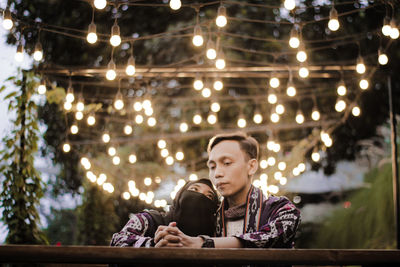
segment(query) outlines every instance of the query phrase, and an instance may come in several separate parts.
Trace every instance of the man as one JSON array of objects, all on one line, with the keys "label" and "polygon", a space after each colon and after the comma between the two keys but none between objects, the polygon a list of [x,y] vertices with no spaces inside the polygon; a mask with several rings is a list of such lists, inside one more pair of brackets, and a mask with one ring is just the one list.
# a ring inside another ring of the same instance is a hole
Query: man
[{"label": "man", "polygon": [[292,248],[296,231],[300,221],[300,211],[285,197],[264,196],[261,190],[252,185],[252,178],[258,167],[259,144],[255,139],[243,133],[234,134],[223,134],[215,136],[210,140],[207,151],[209,156],[207,164],[209,168],[209,174],[210,178],[224,199],[217,215],[217,222],[216,237],[201,236],[191,237],[184,234],[179,230],[174,222],[167,226],[160,226],[155,235],[156,247],[190,247],[197,248],[204,247],[227,248]]}]

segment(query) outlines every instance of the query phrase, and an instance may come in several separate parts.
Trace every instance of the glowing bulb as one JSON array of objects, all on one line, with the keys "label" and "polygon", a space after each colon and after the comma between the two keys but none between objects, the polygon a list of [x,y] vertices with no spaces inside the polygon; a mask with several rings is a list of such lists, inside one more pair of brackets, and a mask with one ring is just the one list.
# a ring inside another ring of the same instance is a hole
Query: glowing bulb
[{"label": "glowing bulb", "polygon": [[183,160],[184,158],[184,153],[181,151],[179,151],[175,154],[175,158],[179,161]]},{"label": "glowing bulb", "polygon": [[121,41],[120,32],[120,28],[116,23],[116,21],[112,27],[111,34],[111,36],[110,41],[111,45],[115,47],[120,45]]},{"label": "glowing bulb", "polygon": [[66,154],[67,153],[71,150],[71,147],[69,143],[64,143],[63,146],[63,150]]},{"label": "glowing bulb", "polygon": [[96,120],[94,116],[95,115],[89,115],[87,119],[87,123],[89,126],[93,126],[95,124]]},{"label": "glowing bulb", "polygon": [[277,114],[282,115],[285,111],[285,106],[284,108],[283,104],[278,104],[275,108],[275,110]]},{"label": "glowing bulb", "polygon": [[290,11],[294,9],[296,6],[295,0],[285,0],[284,3],[284,7],[288,10]]},{"label": "glowing bulb", "polygon": [[271,140],[270,139],[267,143],[267,146],[268,150],[273,150],[273,149],[275,142]]},{"label": "glowing bulb", "polygon": [[305,119],[304,116],[301,111],[298,111],[298,112],[295,119],[298,124],[302,124],[303,123]]},{"label": "glowing bulb", "polygon": [[200,26],[198,25],[196,25],[194,29],[194,35],[192,41],[193,45],[197,46],[198,47],[203,45],[204,41],[202,35],[202,31]]},{"label": "glowing bulb", "polygon": [[274,123],[275,123],[279,122],[280,116],[276,113],[272,113],[270,117],[270,120]]},{"label": "glowing bulb", "polygon": [[101,10],[105,8],[107,4],[107,1],[105,0],[94,0],[94,5],[97,9]]},{"label": "glowing bulb", "polygon": [[151,101],[149,99],[145,99],[142,104],[142,106],[146,111],[146,109],[150,109],[152,106]]},{"label": "glowing bulb", "polygon": [[296,176],[300,175],[300,171],[297,167],[295,168],[294,168],[292,172],[294,176]]},{"label": "glowing bulb", "polygon": [[299,75],[301,78],[305,78],[309,76],[309,72],[308,68],[303,66],[303,68],[302,66],[299,70]]},{"label": "glowing bulb", "polygon": [[167,148],[166,147],[166,141],[162,139],[161,139],[157,142],[157,146],[161,149]]},{"label": "glowing bulb", "polygon": [[144,180],[144,184],[147,186],[150,186],[152,183],[152,179],[150,177],[146,177]]},{"label": "glowing bulb", "polygon": [[220,110],[220,104],[218,102],[214,102],[212,103],[210,109],[211,107],[211,111],[215,112],[219,112]]},{"label": "glowing bulb", "polygon": [[311,156],[311,157],[314,162],[318,162],[320,159],[320,154],[316,151],[314,151]]},{"label": "glowing bulb", "polygon": [[263,119],[262,115],[258,112],[256,113],[255,113],[253,117],[253,121],[257,124],[260,124],[263,120]]},{"label": "glowing bulb", "polygon": [[65,103],[64,101],[64,109],[68,111],[71,110],[72,106],[71,102],[66,101]]},{"label": "glowing bulb", "polygon": [[399,31],[399,29],[397,28],[395,20],[394,21],[393,17],[390,23],[391,29],[390,33],[390,37],[393,39],[398,39],[400,34]]},{"label": "glowing bulb", "polygon": [[331,147],[333,143],[332,139],[327,139],[327,141],[326,139],[324,143],[326,147]]},{"label": "glowing bulb", "polygon": [[160,151],[161,156],[165,158],[169,155],[169,153],[168,149],[164,148]]},{"label": "glowing bulb", "polygon": [[79,98],[78,103],[77,101],[76,108],[77,110],[82,112],[84,109],[84,104],[82,98]]},{"label": "glowing bulb", "polygon": [[124,132],[127,136],[128,135],[132,134],[133,130],[131,125],[128,124],[124,126]]},{"label": "glowing bulb", "polygon": [[237,122],[237,124],[239,128],[243,128],[246,127],[247,123],[245,119],[246,118],[240,117]]},{"label": "glowing bulb", "polygon": [[43,94],[42,95],[46,93],[46,86],[44,82],[41,82],[41,83],[38,87],[37,89],[39,94]]},{"label": "glowing bulb", "polygon": [[300,45],[298,51],[296,55],[296,59],[300,62],[305,62],[307,59],[307,53],[306,53],[304,45],[302,45],[304,44]]},{"label": "glowing bulb", "polygon": [[339,21],[338,20],[338,14],[336,9],[332,6],[332,8],[330,12],[330,19],[328,23],[328,28],[332,31],[337,31],[339,29],[340,25]]},{"label": "glowing bulb", "polygon": [[223,88],[223,82],[220,80],[215,80],[213,86],[214,89],[218,91],[222,90]]},{"label": "glowing bulb", "polygon": [[279,87],[280,83],[279,79],[275,77],[274,77],[270,79],[269,83],[271,87],[275,88]]},{"label": "glowing bulb", "polygon": [[363,90],[364,90],[368,89],[369,85],[369,84],[368,80],[364,79],[361,79],[359,83],[360,88]]},{"label": "glowing bulb", "polygon": [[70,85],[67,90],[66,99],[66,101],[72,103],[75,99],[75,98],[72,87]]},{"label": "glowing bulb", "polygon": [[356,106],[352,108],[352,112],[353,116],[358,117],[361,113],[361,109],[357,106]]},{"label": "glowing bulb", "polygon": [[105,144],[106,143],[110,142],[110,138],[111,140],[109,133],[104,133],[102,136],[102,140]]},{"label": "glowing bulb", "polygon": [[35,46],[34,54],[33,56],[35,61],[41,61],[43,58],[43,51],[42,46],[40,42],[37,42]]},{"label": "glowing bulb", "polygon": [[176,10],[180,9],[181,5],[181,1],[179,0],[170,0],[170,4],[169,2],[170,7],[172,10]]},{"label": "glowing bulb", "polygon": [[203,88],[202,92],[201,92],[203,97],[205,98],[209,98],[211,95],[211,90],[208,88]]},{"label": "glowing bulb", "polygon": [[75,118],[78,120],[82,120],[83,118],[83,113],[79,111],[75,113]]},{"label": "glowing bulb", "polygon": [[172,156],[168,156],[165,161],[166,161],[167,165],[172,165],[174,162],[174,160]]},{"label": "glowing bulb", "polygon": [[388,62],[388,58],[386,54],[380,49],[379,48],[378,55],[378,61],[380,65],[386,65]]},{"label": "glowing bulb", "polygon": [[120,163],[120,157],[118,156],[114,156],[112,160],[113,164],[115,165],[119,165]]},{"label": "glowing bulb", "polygon": [[116,154],[116,149],[115,148],[111,146],[111,147],[108,148],[108,152],[109,156],[115,156]]},{"label": "glowing bulb", "polygon": [[195,90],[199,90],[203,89],[204,84],[203,81],[199,78],[201,77],[196,77],[196,79],[194,81],[193,86]]},{"label": "glowing bulb", "polygon": [[359,56],[357,60],[357,62],[356,69],[357,73],[361,74],[365,73],[366,69],[363,59]]},{"label": "glowing bulb", "polygon": [[320,113],[315,107],[312,112],[311,117],[314,121],[318,121],[320,118]]},{"label": "glowing bulb", "polygon": [[118,110],[121,110],[124,106],[123,98],[122,94],[118,91],[114,102],[114,108]]},{"label": "glowing bulb", "polygon": [[108,64],[108,69],[106,73],[106,79],[111,81],[115,79],[117,74],[116,73],[116,66],[113,60],[111,59],[109,63]]},{"label": "glowing bulb", "polygon": [[201,123],[202,122],[202,118],[200,114],[199,115],[198,113],[194,115],[193,118],[193,123],[197,125]]},{"label": "glowing bulb", "polygon": [[343,81],[341,81],[338,86],[337,88],[337,92],[339,96],[343,96],[346,95],[347,91],[347,89]]},{"label": "glowing bulb", "polygon": [[157,122],[155,118],[153,117],[149,117],[147,121],[148,126],[153,127],[157,124]]},{"label": "glowing bulb", "polygon": [[142,103],[138,101],[136,101],[133,106],[134,110],[138,112],[142,110]]},{"label": "glowing bulb", "polygon": [[296,167],[298,168],[300,172],[304,172],[306,168],[306,165],[303,163],[298,163],[300,164]]},{"label": "glowing bulb", "polygon": [[19,46],[18,44],[16,55],[15,53],[15,57],[14,57],[17,62],[22,62],[24,58],[23,50],[23,46],[20,44]]},{"label": "glowing bulb", "polygon": [[292,97],[296,95],[297,91],[295,87],[293,86],[295,85],[288,85],[286,92],[288,96]]},{"label": "glowing bulb", "polygon": [[300,44],[300,40],[298,34],[298,32],[295,26],[293,26],[292,30],[291,30],[289,42],[290,47],[294,48],[298,48]]},{"label": "glowing bulb", "polygon": [[96,26],[93,22],[89,25],[87,39],[88,43],[92,44],[96,43],[98,38],[96,32]]},{"label": "glowing bulb", "polygon": [[137,114],[135,117],[135,122],[138,124],[142,124],[144,120],[143,116],[141,114]]},{"label": "glowing bulb", "polygon": [[206,55],[208,59],[212,60],[216,58],[217,54],[214,42],[210,39],[209,41],[208,39],[207,46]]},{"label": "glowing bulb", "polygon": [[226,65],[224,54],[222,50],[220,50],[217,56],[217,61],[216,59],[215,65],[217,69],[224,69]]},{"label": "glowing bulb", "polygon": [[132,154],[128,156],[130,157],[128,159],[131,164],[134,164],[137,160],[137,159],[136,155]]},{"label": "glowing bulb", "polygon": [[189,126],[188,125],[186,122],[182,122],[180,125],[180,127],[179,127],[181,132],[183,133],[188,131]]},{"label": "glowing bulb", "polygon": [[135,60],[133,56],[130,56],[127,63],[127,66],[125,70],[127,75],[132,76],[136,73],[135,62]]},{"label": "glowing bulb", "polygon": [[221,28],[225,26],[226,26],[227,22],[226,13],[226,8],[224,6],[220,6],[218,9],[218,12],[216,20],[216,25]]},{"label": "glowing bulb", "polygon": [[284,171],[285,170],[287,165],[286,164],[285,162],[279,162],[278,165],[278,169],[282,171]]},{"label": "glowing bulb", "polygon": [[382,33],[386,36],[390,36],[391,31],[392,29],[388,18],[386,17],[384,20],[382,29]]},{"label": "glowing bulb", "polygon": [[282,177],[279,179],[279,182],[281,185],[285,185],[287,182],[287,178],[286,177]]},{"label": "glowing bulb", "polygon": [[130,193],[128,192],[124,192],[122,195],[122,196],[125,200],[129,200],[130,196]]},{"label": "glowing bulb", "polygon": [[271,156],[271,158],[270,156],[267,160],[269,166],[274,166],[276,162],[276,159],[275,158]]},{"label": "glowing bulb", "polygon": [[216,123],[217,121],[217,116],[213,113],[212,113],[208,115],[207,119],[208,123],[212,125]]},{"label": "glowing bulb", "polygon": [[338,100],[335,105],[335,109],[337,112],[341,112],[345,110],[346,106],[346,102],[345,101],[341,99],[342,100]]},{"label": "glowing bulb", "polygon": [[268,95],[268,101],[270,104],[274,104],[277,103],[277,96],[273,93],[272,93]]},{"label": "glowing bulb", "polygon": [[275,180],[279,180],[282,176],[282,173],[278,171],[274,173],[274,178]]},{"label": "glowing bulb", "polygon": [[4,29],[9,30],[13,27],[13,23],[11,13],[9,9],[7,8],[8,9],[4,10],[3,15],[3,25]]},{"label": "glowing bulb", "polygon": [[73,124],[70,129],[71,133],[73,134],[77,134],[79,130],[78,126],[75,124]]},{"label": "glowing bulb", "polygon": [[280,151],[280,144],[276,143],[274,143],[272,150],[272,151],[276,152],[276,153]]},{"label": "glowing bulb", "polygon": [[192,173],[191,175],[190,173],[189,179],[190,181],[194,181],[198,180],[198,176],[194,173]]}]

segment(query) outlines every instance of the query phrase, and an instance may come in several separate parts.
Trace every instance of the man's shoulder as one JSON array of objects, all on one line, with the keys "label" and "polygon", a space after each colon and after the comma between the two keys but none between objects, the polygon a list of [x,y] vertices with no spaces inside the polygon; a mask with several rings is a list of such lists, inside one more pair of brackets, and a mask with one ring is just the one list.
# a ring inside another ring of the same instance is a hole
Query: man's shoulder
[{"label": "man's shoulder", "polygon": [[263,205],[264,212],[265,210],[276,211],[281,208],[288,209],[292,209],[297,211],[298,210],[296,207],[287,197],[283,196],[275,196],[271,195],[269,196],[264,198]]}]

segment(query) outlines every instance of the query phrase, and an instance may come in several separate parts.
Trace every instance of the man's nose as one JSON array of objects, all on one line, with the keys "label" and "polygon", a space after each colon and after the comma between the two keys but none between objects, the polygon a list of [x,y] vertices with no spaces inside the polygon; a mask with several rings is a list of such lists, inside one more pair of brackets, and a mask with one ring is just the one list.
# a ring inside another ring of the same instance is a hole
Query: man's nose
[{"label": "man's nose", "polygon": [[215,178],[222,178],[224,176],[223,169],[221,166],[216,166],[215,169]]}]

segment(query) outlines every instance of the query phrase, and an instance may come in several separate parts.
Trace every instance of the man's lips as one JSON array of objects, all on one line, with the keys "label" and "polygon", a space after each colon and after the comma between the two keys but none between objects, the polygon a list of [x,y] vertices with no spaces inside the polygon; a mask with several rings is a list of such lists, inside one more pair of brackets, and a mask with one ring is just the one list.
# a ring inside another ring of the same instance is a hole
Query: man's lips
[{"label": "man's lips", "polygon": [[223,187],[229,184],[225,182],[219,182],[221,183],[217,183],[216,187],[218,188]]}]

